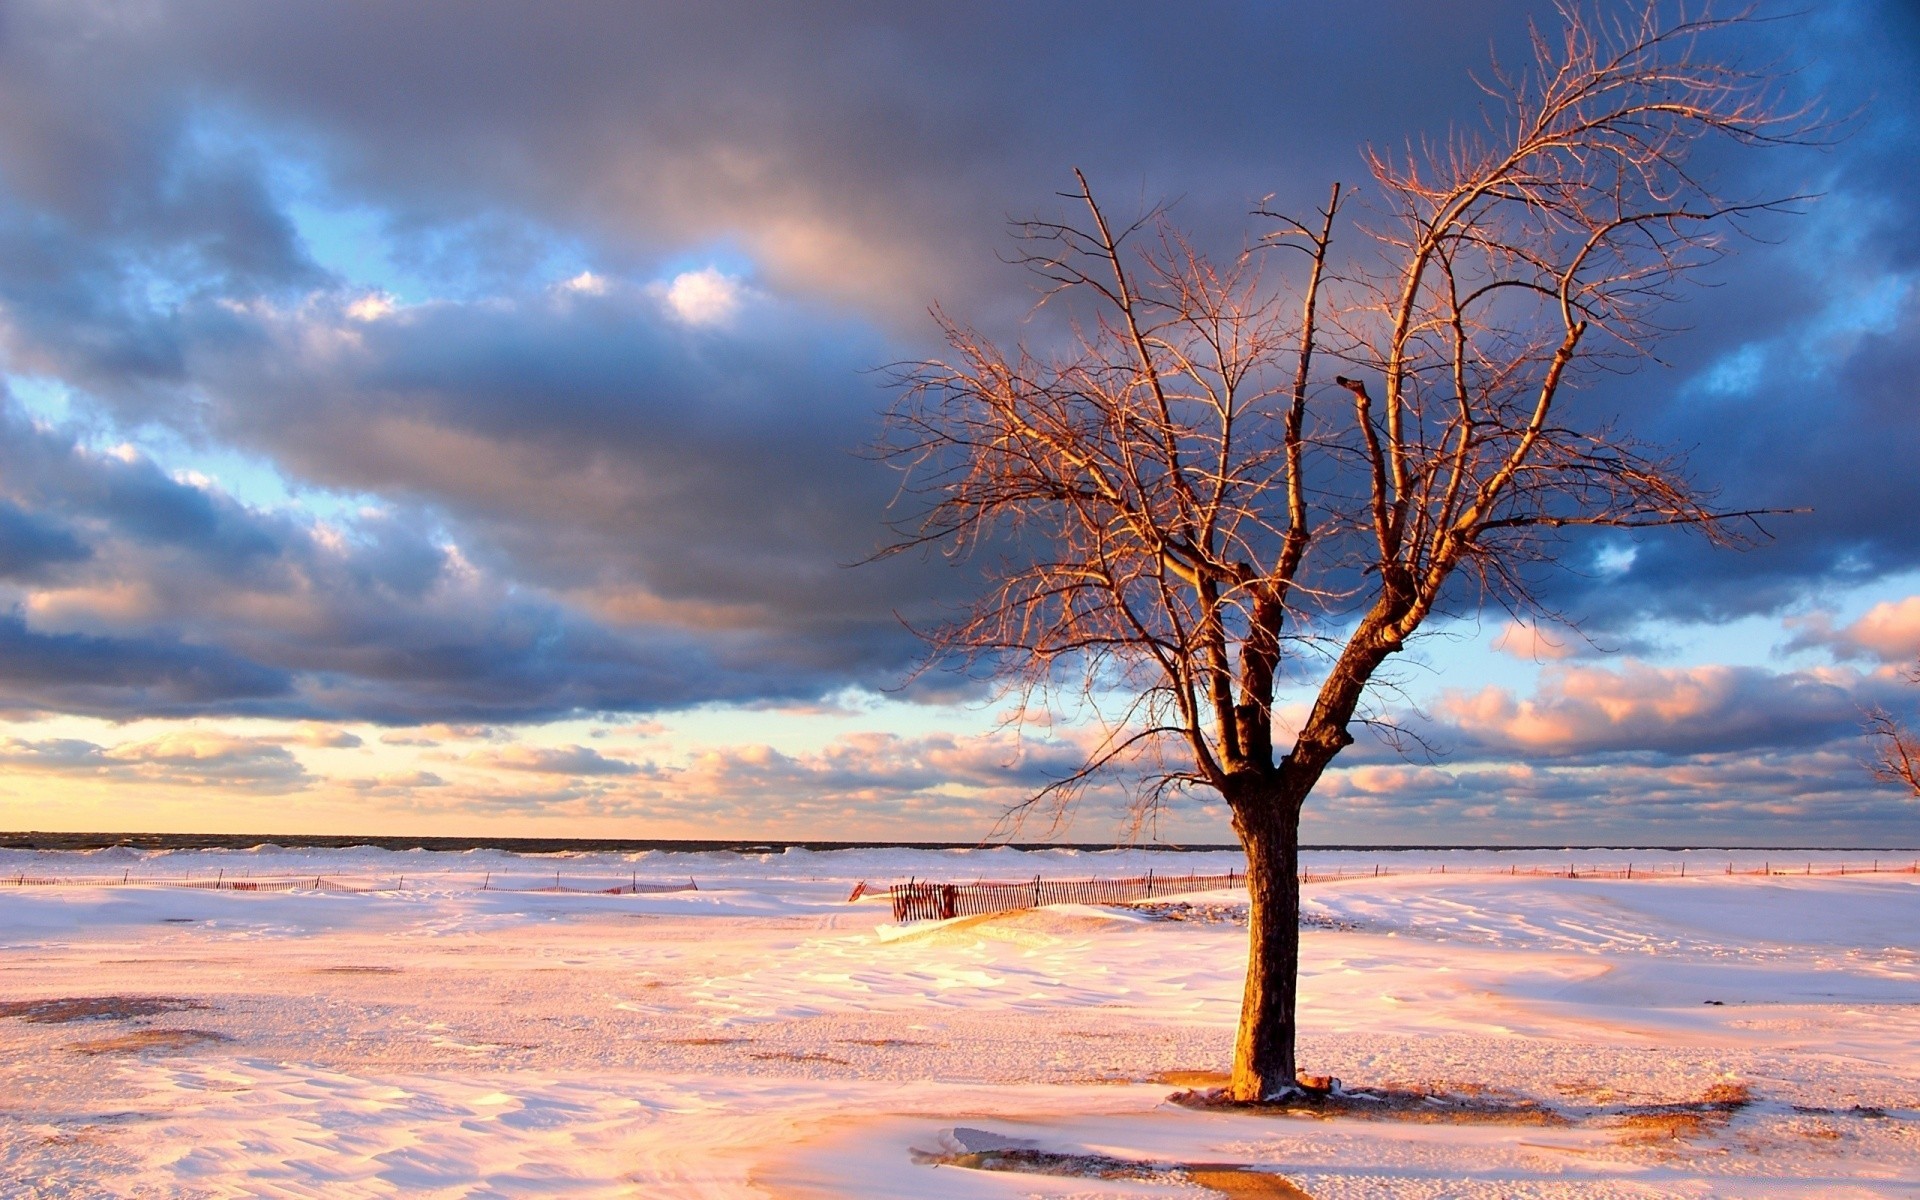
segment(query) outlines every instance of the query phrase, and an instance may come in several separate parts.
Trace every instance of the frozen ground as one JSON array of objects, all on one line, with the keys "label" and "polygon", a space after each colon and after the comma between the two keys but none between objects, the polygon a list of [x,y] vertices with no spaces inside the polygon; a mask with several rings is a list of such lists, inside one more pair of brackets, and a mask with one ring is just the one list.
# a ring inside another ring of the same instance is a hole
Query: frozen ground
[{"label": "frozen ground", "polygon": [[[1686,880],[1506,878],[1475,871],[1568,861],[1562,854],[1318,855],[1312,863],[1422,871],[1309,886],[1303,986],[1304,1064],[1348,1081],[1474,1100],[1472,1106],[1402,1104],[1391,1119],[1248,1115],[1173,1106],[1167,1096],[1226,1067],[1245,936],[1230,893],[1205,894],[1177,915],[1068,907],[918,930],[888,929],[884,905],[845,902],[856,880],[1060,877],[1225,869],[1234,856],[914,851],[566,857],[259,849],[247,852],[0,854],[0,876],[306,876],[406,884],[402,890],[205,891],[162,886],[0,886],[0,1196],[398,1196],[1151,1197],[1289,1195],[1266,1171],[1317,1197],[1920,1197],[1920,876],[1758,877],[1711,873],[1764,856],[1690,853]],[[697,879],[700,891],[619,896],[522,892],[557,871],[572,886]],[[985,1150],[966,1162],[1048,1163],[1109,1178],[978,1171],[934,1161]],[[1582,854],[1577,859],[1673,864],[1675,856]]]}]

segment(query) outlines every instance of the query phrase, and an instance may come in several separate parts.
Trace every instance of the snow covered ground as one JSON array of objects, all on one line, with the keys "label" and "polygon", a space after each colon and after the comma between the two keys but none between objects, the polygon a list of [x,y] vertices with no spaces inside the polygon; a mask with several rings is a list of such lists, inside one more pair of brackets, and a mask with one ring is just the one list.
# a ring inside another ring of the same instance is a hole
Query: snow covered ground
[{"label": "snow covered ground", "polygon": [[[261,849],[256,851],[0,853],[0,878],[128,876],[131,885],[0,886],[0,1196],[411,1196],[1136,1197],[1289,1195],[1276,1176],[1314,1197],[1920,1197],[1920,876],[1726,876],[1725,864],[1867,862],[1872,855],[1578,853],[1580,866],[1691,864],[1687,879],[1553,879],[1491,872],[1569,862],[1564,852],[1319,854],[1309,864],[1403,872],[1309,885],[1303,980],[1303,1064],[1356,1084],[1434,1094],[1449,1102],[1388,1104],[1379,1119],[1234,1113],[1169,1104],[1168,1095],[1226,1069],[1246,935],[1229,892],[1150,912],[1065,907],[923,928],[891,928],[885,904],[845,902],[858,880],[1078,877],[1230,868],[1233,854],[873,851],[540,856]],[[244,880],[312,875],[325,886],[280,892],[163,887],[188,874]],[[568,887],[697,881],[700,890],[619,896],[529,891],[558,873]],[[970,1170],[959,1162],[1051,1163],[1078,1176]]]}]

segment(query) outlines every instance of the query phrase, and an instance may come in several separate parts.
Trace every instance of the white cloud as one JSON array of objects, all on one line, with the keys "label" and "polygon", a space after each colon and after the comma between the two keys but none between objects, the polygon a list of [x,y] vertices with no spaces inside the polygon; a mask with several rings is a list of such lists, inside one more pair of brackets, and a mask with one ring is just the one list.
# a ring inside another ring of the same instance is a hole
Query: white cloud
[{"label": "white cloud", "polygon": [[350,318],[363,322],[371,322],[376,321],[392,313],[396,307],[392,298],[385,293],[377,292],[364,296],[348,305],[345,311]]},{"label": "white cloud", "polygon": [[692,325],[724,324],[732,318],[743,302],[745,290],[739,280],[723,274],[715,268],[708,267],[698,271],[685,272],[675,277],[667,287],[665,297],[668,307],[680,320]]}]

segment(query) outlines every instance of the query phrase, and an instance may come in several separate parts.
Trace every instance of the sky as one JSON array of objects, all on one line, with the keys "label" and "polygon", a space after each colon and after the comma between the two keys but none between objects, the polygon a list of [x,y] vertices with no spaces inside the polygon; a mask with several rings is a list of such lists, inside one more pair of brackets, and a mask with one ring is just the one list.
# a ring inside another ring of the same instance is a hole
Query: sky
[{"label": "sky", "polygon": [[[1418,4],[563,5],[24,1],[0,10],[0,829],[971,841],[1005,833],[1001,813],[1078,762],[1089,734],[1076,715],[1010,733],[1004,700],[955,675],[921,672],[912,623],[938,619],[979,587],[978,564],[911,555],[855,566],[885,541],[899,478],[873,456],[893,364],[938,351],[933,305],[1009,340],[1033,329],[1034,281],[1007,262],[1009,220],[1058,214],[1076,167],[1121,209],[1164,203],[1202,245],[1231,251],[1258,233],[1250,209],[1308,210],[1336,179],[1364,193],[1363,146],[1397,147],[1482,120],[1489,61],[1513,61],[1550,6],[1511,0]],[[1707,159],[1731,191],[1816,198],[1759,224],[1683,303],[1658,359],[1606,393],[1625,427],[1684,452],[1730,506],[1804,509],[1743,552],[1668,533],[1574,541],[1546,596],[1571,625],[1513,623],[1506,612],[1454,613],[1406,653],[1379,705],[1419,728],[1434,752],[1408,757],[1363,740],[1308,803],[1308,842],[1920,845],[1920,805],[1867,776],[1863,708],[1920,716],[1920,691],[1900,674],[1920,657],[1920,203],[1920,16],[1903,0],[1822,0],[1739,32],[1729,52],[1789,69],[1788,89],[1836,118],[1831,143]],[[1115,782],[1060,826],[1019,832],[1095,843],[1127,836]],[[1229,841],[1223,809],[1198,795],[1165,812],[1150,836],[1182,843]]]}]

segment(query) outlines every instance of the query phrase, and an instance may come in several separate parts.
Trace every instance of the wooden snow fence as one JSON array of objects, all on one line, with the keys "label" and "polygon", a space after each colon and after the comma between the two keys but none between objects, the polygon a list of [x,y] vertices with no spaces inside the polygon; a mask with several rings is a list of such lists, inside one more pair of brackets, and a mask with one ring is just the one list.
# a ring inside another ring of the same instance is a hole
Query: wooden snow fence
[{"label": "wooden snow fence", "polygon": [[1233,872],[1223,874],[1149,875],[1131,878],[1066,880],[1046,880],[1036,877],[1031,881],[952,884],[911,881],[888,888],[895,921],[940,919],[1014,911],[1056,904],[1112,905],[1183,893],[1245,886],[1246,875]]},{"label": "wooden snow fence", "polygon": [[[1245,887],[1246,875],[1230,871],[1224,874],[1149,875],[1130,878],[1004,882],[940,883],[913,880],[886,888],[870,887],[863,881],[853,889],[849,903],[867,896],[888,896],[896,921],[931,920],[1006,912],[1062,903],[1113,905],[1188,892]],[[1784,876],[1833,876],[1920,873],[1920,858],[1906,861],[1877,859],[1861,862],[1804,860],[1797,864],[1765,860],[1758,864],[1724,861],[1724,868],[1709,861],[1650,864],[1625,862],[1514,865],[1504,868],[1489,864],[1457,865],[1452,874],[1523,876],[1555,878],[1652,880],[1723,875]],[[1397,875],[1449,874],[1445,863],[1413,867],[1385,867],[1377,863],[1301,871],[1301,884]]]}]

